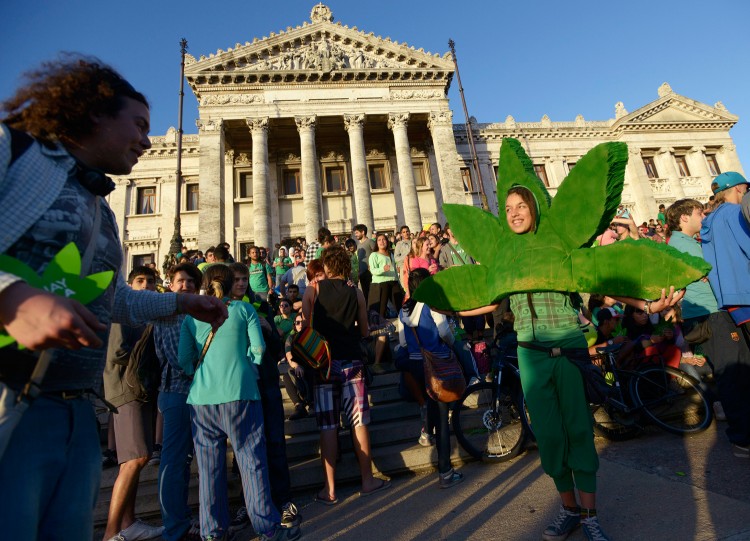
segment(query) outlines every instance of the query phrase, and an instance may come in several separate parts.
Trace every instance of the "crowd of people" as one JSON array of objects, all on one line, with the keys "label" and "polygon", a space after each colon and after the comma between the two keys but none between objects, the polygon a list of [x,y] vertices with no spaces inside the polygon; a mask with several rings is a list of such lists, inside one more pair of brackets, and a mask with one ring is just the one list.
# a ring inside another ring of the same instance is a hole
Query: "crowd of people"
[{"label": "crowd of people", "polygon": [[[439,358],[456,357],[469,385],[487,375],[476,363],[491,316],[509,312],[518,338],[521,379],[544,471],[553,479],[562,507],[541,537],[561,541],[580,525],[589,539],[609,540],[599,523],[596,506],[598,460],[580,372],[565,357],[595,353],[599,347],[622,342],[618,361],[624,365],[655,359],[687,372],[704,383],[723,413],[735,456],[747,458],[750,441],[750,291],[746,272],[750,255],[750,203],[747,180],[736,172],[716,177],[712,211],[690,198],[660,209],[659,218],[638,228],[629,212],[621,209],[597,245],[647,237],[708,261],[713,267],[709,276],[678,293],[668,287],[656,300],[591,295],[584,307],[576,296],[551,290],[511,295],[507,303],[447,314],[413,298],[423,280],[456,266],[479,264],[461,247],[448,224],[433,223],[414,235],[406,225],[389,235],[357,224],[350,235],[334,235],[325,227],[309,242],[302,238],[272,247],[252,246],[235,261],[227,242],[202,251],[185,249],[165,262],[163,278],[153,264],[135,267],[124,280],[116,222],[104,198],[115,186],[106,174],[127,175],[149,145],[149,102],[115,71],[95,59],[76,56],[40,67],[4,106],[0,142],[0,201],[29,210],[21,216],[0,215],[0,251],[41,273],[60,250],[72,241],[81,254],[84,275],[112,271],[115,280],[87,305],[33,286],[9,270],[0,270],[0,325],[18,344],[4,350],[0,363],[0,390],[28,406],[0,457],[0,519],[9,537],[21,539],[91,539],[102,464],[118,463],[103,541],[131,541],[161,537],[169,541],[218,540],[250,524],[262,540],[293,540],[301,537],[301,517],[293,501],[285,439],[285,419],[280,380],[294,406],[290,421],[313,415],[319,428],[324,485],[314,497],[322,506],[338,504],[335,479],[341,415],[351,427],[363,498],[390,488],[390,480],[373,476],[370,440],[369,365],[378,366],[393,353],[406,396],[420,404],[423,421],[417,442],[437,448],[438,487],[451,489],[464,478],[450,463],[449,405],[430,398],[422,369],[424,350]],[[504,217],[514,235],[534,234],[538,223],[537,203],[531,190],[517,185],[505,194]],[[156,465],[163,526],[144,524],[135,515],[139,475],[149,463]],[[322,375],[294,355],[295,336],[310,326],[326,340],[331,354],[330,374]],[[89,397],[99,389],[112,414],[110,441],[102,457]],[[227,440],[231,445],[246,504],[231,518],[227,492]],[[199,518],[196,522],[187,501],[192,460],[199,468]],[[711,331],[698,349],[686,337],[704,324]],[[397,321],[400,347],[389,348],[388,320]],[[597,330],[587,343],[580,325],[590,324]],[[34,366],[48,364],[43,380],[36,382]]]}]

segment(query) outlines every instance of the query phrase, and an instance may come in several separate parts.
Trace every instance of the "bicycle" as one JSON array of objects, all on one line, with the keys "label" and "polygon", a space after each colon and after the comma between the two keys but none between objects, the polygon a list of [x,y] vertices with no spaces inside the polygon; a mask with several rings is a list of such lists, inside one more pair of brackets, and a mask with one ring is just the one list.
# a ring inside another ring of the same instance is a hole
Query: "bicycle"
[{"label": "bicycle", "polygon": [[654,363],[642,363],[632,370],[617,367],[616,357],[620,344],[597,349],[598,354],[594,359],[595,364],[599,364],[607,380],[613,387],[613,392],[604,405],[592,407],[595,434],[616,441],[632,438],[643,429],[643,417],[663,430],[680,435],[700,432],[709,427],[713,419],[713,411],[711,405],[693,377],[678,369]]},{"label": "bicycle", "polygon": [[487,462],[503,462],[514,458],[523,450],[525,442],[532,434],[526,413],[517,362],[517,355],[511,352],[514,347],[512,336],[504,345],[500,336],[489,348],[492,359],[491,380],[473,384],[467,388],[462,399],[453,406],[451,422],[453,431],[459,444],[474,458]]}]

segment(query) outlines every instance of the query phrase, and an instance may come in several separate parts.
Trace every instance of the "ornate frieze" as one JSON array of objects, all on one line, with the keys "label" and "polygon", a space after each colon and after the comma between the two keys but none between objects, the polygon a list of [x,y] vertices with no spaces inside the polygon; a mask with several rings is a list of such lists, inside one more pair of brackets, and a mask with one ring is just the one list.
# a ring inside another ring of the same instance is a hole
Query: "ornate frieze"
[{"label": "ornate frieze", "polygon": [[394,100],[425,99],[445,98],[445,91],[434,89],[392,89],[390,92],[390,98]]},{"label": "ornate frieze", "polygon": [[200,105],[228,105],[262,103],[265,101],[263,95],[259,94],[213,94],[211,95],[203,96],[200,101]]},{"label": "ornate frieze", "polygon": [[199,130],[199,134],[202,134],[212,132],[218,132],[222,130],[223,124],[223,119],[219,118],[220,119],[196,119],[196,125]]},{"label": "ornate frieze", "polygon": [[387,155],[382,149],[376,148],[368,148],[366,152],[366,156],[368,160],[382,160],[387,159]]},{"label": "ornate frieze", "polygon": [[237,156],[234,161],[235,166],[236,165],[251,165],[252,162],[251,162],[249,154],[244,152],[240,152]]}]

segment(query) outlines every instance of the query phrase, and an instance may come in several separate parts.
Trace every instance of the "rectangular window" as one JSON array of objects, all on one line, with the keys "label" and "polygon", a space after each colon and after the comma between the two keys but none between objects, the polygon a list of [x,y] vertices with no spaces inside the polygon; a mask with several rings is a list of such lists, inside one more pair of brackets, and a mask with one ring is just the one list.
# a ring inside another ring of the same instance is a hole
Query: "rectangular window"
[{"label": "rectangular window", "polygon": [[412,166],[415,183],[416,187],[427,187],[427,181],[424,169],[424,163],[414,163]]},{"label": "rectangular window", "polygon": [[342,167],[325,168],[325,192],[342,192],[346,191],[346,184],[344,168]]},{"label": "rectangular window", "polygon": [[678,173],[680,177],[690,177],[690,172],[686,160],[686,156],[675,156],[675,160],[677,165]]},{"label": "rectangular window", "polygon": [[643,157],[643,161],[646,172],[649,179],[654,179],[659,178],[653,157]]},{"label": "rectangular window", "polygon": [[534,171],[537,177],[543,182],[544,186],[549,186],[549,182],[547,174],[545,164],[536,164],[532,167],[534,167]]},{"label": "rectangular window", "polygon": [[239,172],[238,198],[252,198],[252,172],[245,172]]},{"label": "rectangular window", "polygon": [[156,211],[156,187],[142,187],[137,190],[138,201],[137,202],[137,214],[154,214]]},{"label": "rectangular window", "polygon": [[195,211],[199,210],[199,187],[198,183],[190,183],[186,185],[185,211]]},{"label": "rectangular window", "polygon": [[385,166],[382,164],[377,164],[375,165],[369,165],[368,168],[369,178],[371,189],[376,190],[388,189],[388,185],[385,174]]},{"label": "rectangular window", "polygon": [[719,167],[718,162],[714,154],[706,154],[706,158],[708,166],[711,176],[717,176],[722,173]]},{"label": "rectangular window", "polygon": [[470,168],[464,167],[460,169],[463,186],[465,192],[474,192]]},{"label": "rectangular window", "polygon": [[140,266],[145,266],[155,262],[155,257],[153,253],[151,254],[147,254],[133,255],[132,260],[133,268]]},{"label": "rectangular window", "polygon": [[282,195],[294,195],[301,194],[301,173],[299,169],[284,169],[282,172]]},{"label": "rectangular window", "polygon": [[567,161],[568,172],[569,172],[573,169],[577,162],[569,161]]}]

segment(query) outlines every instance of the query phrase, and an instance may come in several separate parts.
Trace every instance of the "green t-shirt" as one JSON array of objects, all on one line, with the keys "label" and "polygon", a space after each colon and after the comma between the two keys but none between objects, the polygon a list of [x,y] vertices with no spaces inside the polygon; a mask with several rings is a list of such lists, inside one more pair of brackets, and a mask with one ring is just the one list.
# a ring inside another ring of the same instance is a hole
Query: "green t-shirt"
[{"label": "green t-shirt", "polygon": [[[468,254],[464,250],[460,245],[461,244],[455,243],[457,244],[450,244],[443,247],[444,251],[446,248],[450,253],[452,259],[453,265],[464,265],[470,262]],[[447,246],[450,246],[454,249],[452,250]]]},{"label": "green t-shirt", "polygon": [[275,265],[276,263],[275,270],[275,274],[278,276],[285,274],[293,265],[291,258],[287,257],[282,258],[277,256],[274,261]]},{"label": "green t-shirt", "polygon": [[269,288],[268,281],[268,267],[264,262],[254,263],[256,264],[251,263],[248,265],[249,273],[249,285],[254,293],[262,293],[267,292]]}]

